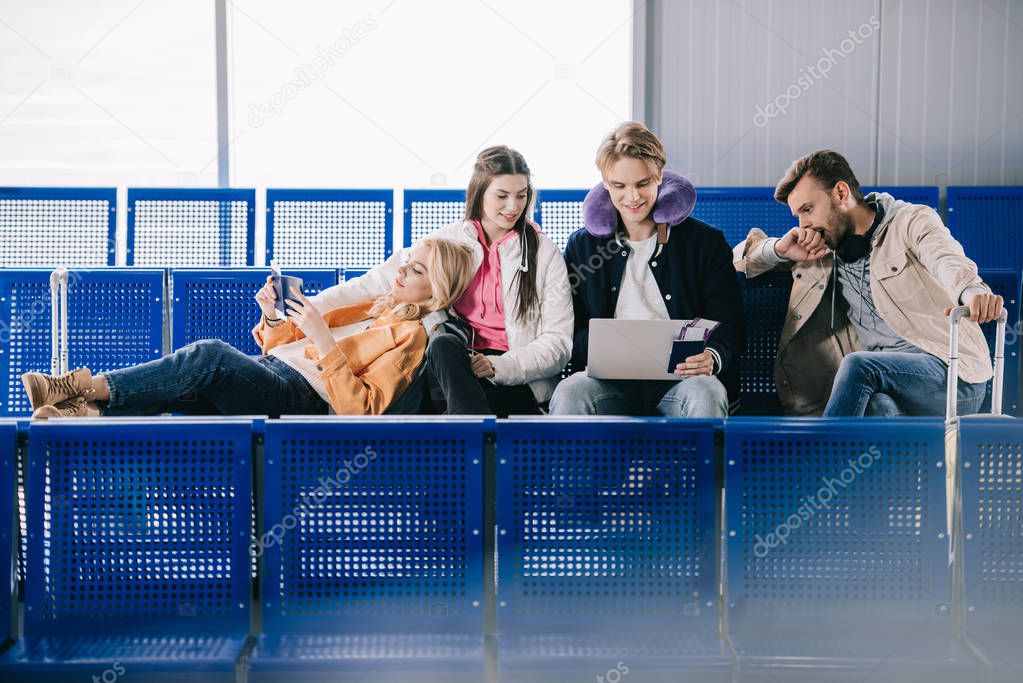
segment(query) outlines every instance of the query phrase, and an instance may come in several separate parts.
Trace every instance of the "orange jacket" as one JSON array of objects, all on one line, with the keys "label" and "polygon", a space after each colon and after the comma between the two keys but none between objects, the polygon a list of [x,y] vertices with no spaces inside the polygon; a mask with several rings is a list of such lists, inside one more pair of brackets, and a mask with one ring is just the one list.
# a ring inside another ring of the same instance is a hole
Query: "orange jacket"
[{"label": "orange jacket", "polygon": [[[329,401],[336,414],[360,415],[381,414],[411,383],[424,357],[427,339],[426,332],[420,320],[399,320],[386,315],[377,319],[365,330],[340,340],[325,356],[320,357],[314,344],[310,343],[305,350],[306,357],[315,361],[328,392]],[[289,320],[272,328],[263,317],[253,330],[253,335],[264,355],[274,347],[304,338],[304,333]],[[339,307],[322,315],[329,328],[338,327],[368,319],[372,302]]]}]

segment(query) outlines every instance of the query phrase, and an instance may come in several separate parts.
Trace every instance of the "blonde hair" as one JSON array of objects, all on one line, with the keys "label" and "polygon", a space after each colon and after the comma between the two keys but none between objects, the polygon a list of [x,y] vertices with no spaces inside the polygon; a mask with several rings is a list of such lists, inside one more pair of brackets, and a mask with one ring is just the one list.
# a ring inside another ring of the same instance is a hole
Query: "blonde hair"
[{"label": "blonde hair", "polygon": [[417,320],[430,313],[449,307],[463,295],[474,277],[473,262],[473,251],[468,245],[441,238],[428,237],[420,243],[429,248],[429,254],[427,266],[427,276],[431,286],[431,296],[426,302],[399,304],[390,293],[378,298],[370,312],[370,317],[378,317],[387,314],[402,320]]},{"label": "blonde hair", "polygon": [[645,161],[655,175],[659,175],[666,164],[666,155],[663,145],[656,135],[640,122],[627,122],[621,124],[604,138],[597,151],[596,164],[602,174],[607,172],[611,165],[623,158],[633,158]]}]

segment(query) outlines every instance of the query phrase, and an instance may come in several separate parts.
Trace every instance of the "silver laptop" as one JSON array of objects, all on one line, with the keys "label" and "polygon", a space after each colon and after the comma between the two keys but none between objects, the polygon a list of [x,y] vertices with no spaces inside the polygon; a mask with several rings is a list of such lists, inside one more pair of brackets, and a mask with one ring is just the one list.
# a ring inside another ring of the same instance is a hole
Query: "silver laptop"
[{"label": "silver laptop", "polygon": [[667,371],[673,340],[679,333],[683,320],[646,320],[590,319],[589,324],[588,359],[587,375],[596,379],[679,380],[682,378]]}]

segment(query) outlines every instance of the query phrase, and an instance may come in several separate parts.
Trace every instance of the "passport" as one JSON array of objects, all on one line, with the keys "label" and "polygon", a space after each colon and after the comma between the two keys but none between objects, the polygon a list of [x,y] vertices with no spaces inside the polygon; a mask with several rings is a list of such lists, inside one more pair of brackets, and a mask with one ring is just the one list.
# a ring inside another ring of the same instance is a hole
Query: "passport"
[{"label": "passport", "polygon": [[276,298],[275,307],[287,318],[287,312],[285,308],[285,301],[290,300],[297,301],[296,293],[302,294],[303,280],[299,277],[280,275],[276,273],[273,276],[273,282]]},{"label": "passport", "polygon": [[695,318],[691,320],[683,320],[679,334],[673,340],[667,368],[667,372],[673,373],[676,366],[687,358],[702,353],[705,349],[711,333],[720,326],[720,322],[699,318]]}]

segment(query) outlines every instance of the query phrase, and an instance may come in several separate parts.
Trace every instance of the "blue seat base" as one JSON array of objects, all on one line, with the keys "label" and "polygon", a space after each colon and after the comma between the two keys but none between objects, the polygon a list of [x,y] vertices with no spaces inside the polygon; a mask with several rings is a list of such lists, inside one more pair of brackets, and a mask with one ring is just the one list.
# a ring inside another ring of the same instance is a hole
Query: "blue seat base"
[{"label": "blue seat base", "polygon": [[761,675],[787,681],[799,672],[810,670],[819,676],[826,673],[828,681],[862,681],[868,674],[880,680],[912,680],[925,675],[930,680],[966,681],[975,680],[981,665],[953,635],[951,618],[947,616],[924,617],[893,620],[845,619],[837,616],[829,621],[807,619],[805,623],[794,624],[792,618],[781,620],[758,619],[732,631],[731,639],[736,651],[743,677]]},{"label": "blue seat base", "polygon": [[482,636],[415,634],[399,635],[290,634],[271,636],[261,636],[248,659],[248,682],[253,683],[313,683],[348,680],[364,683],[390,683],[398,681],[476,683],[484,679],[485,656]]},{"label": "blue seat base", "polygon": [[[745,683],[871,683],[875,681],[889,683],[978,683],[987,680],[974,673],[952,672],[946,673],[908,670],[900,672],[887,668],[872,672],[868,670],[854,670],[828,669],[812,664],[791,668],[767,668],[755,669],[747,663],[741,666],[735,680]],[[1015,679],[1012,683],[1018,683],[1019,679]]]},{"label": "blue seat base", "polygon": [[675,683],[682,680],[717,681],[730,681],[734,661],[725,643],[710,629],[698,631],[674,632],[624,633],[500,635],[497,640],[499,667],[502,679],[527,680],[531,683],[563,683],[568,680],[596,680],[597,675],[609,680]]},{"label": "blue seat base", "polygon": [[985,659],[991,673],[990,680],[996,683],[1023,683],[1023,647],[1021,647],[1021,625],[1018,619],[1007,623],[994,623],[1001,630],[976,629],[967,623],[967,638]]},{"label": "blue seat base", "polygon": [[106,678],[131,674],[131,680],[144,680],[148,683],[191,681],[229,682],[235,681],[237,663],[245,645],[246,637],[197,636],[90,636],[73,637],[30,638],[16,642],[0,659],[0,679],[6,683],[18,681],[45,681],[92,680],[93,675],[103,679],[105,670],[114,671]]}]

